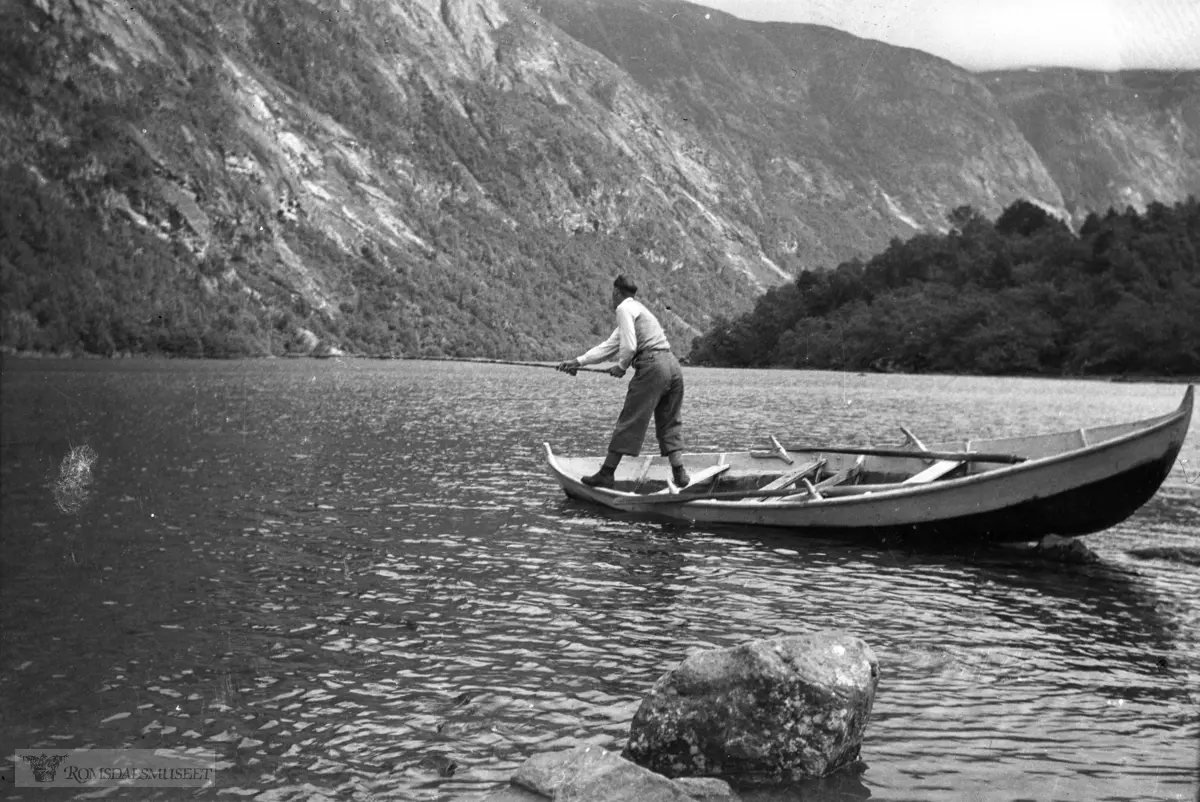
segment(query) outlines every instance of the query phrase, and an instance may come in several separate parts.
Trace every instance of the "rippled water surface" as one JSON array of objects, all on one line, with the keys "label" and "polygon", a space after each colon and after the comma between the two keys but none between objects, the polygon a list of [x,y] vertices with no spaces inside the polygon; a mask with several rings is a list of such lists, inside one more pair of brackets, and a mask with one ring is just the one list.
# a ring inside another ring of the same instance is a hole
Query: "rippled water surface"
[{"label": "rippled water surface", "polygon": [[[1006,550],[944,555],[804,539],[780,531],[682,527],[613,516],[566,499],[543,468],[542,440],[569,454],[602,452],[624,388],[609,377],[490,365],[369,361],[131,362],[6,361],[3,368],[0,748],[208,747],[224,756],[217,788],[199,792],[201,798],[404,800],[479,799],[503,784],[527,755],[590,741],[619,751],[638,703],[654,680],[693,650],[763,637],[838,627],[863,637],[879,655],[882,677],[862,753],[869,768],[854,782],[781,791],[772,799],[996,800],[1142,800],[1194,798],[1200,721],[1200,453],[1196,424],[1163,491],[1127,523],[1087,539],[1102,561],[1090,566],[1057,565]],[[687,369],[686,425],[693,449],[759,447],[772,432],[785,441],[899,442],[898,423],[928,440],[1054,430],[1161,414],[1178,405],[1183,386]],[[85,444],[96,452],[90,496],[69,513],[53,490],[65,456]],[[150,789],[121,789],[108,798],[182,798]]]}]

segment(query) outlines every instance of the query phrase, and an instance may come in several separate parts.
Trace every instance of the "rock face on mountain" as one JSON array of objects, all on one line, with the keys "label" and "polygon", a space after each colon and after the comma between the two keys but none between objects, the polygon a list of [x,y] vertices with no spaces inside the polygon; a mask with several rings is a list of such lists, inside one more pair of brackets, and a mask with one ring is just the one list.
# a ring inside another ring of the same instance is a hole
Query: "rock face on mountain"
[{"label": "rock face on mountain", "polygon": [[[714,314],[745,310],[761,290],[796,273],[876,251],[892,237],[944,226],[947,211],[967,203],[988,215],[1021,196],[1060,210],[1065,196],[1038,152],[979,79],[939,59],[811,26],[755,24],[671,0],[544,0],[302,0],[286,5],[222,0],[34,0],[0,7],[0,189],[11,201],[0,215],[0,274],[4,317],[0,346],[31,350],[159,351],[181,355],[304,352],[337,348],[357,353],[553,357],[576,352],[612,326],[604,297],[612,273],[633,272],[676,345],[684,348]],[[1164,176],[1139,183],[1142,197],[1190,184]]]},{"label": "rock face on mountain", "polygon": [[1037,153],[1061,190],[1065,204],[1078,224],[1089,213],[1130,206],[1142,211],[1151,202],[1169,203],[1200,193],[1200,72],[1166,72],[1134,71],[1115,74],[1090,73],[1071,70],[1027,70],[1023,71],[987,73],[979,76]]},{"label": "rock face on mountain", "polygon": [[818,267],[882,249],[893,236],[907,237],[924,228],[945,229],[947,213],[963,203],[991,215],[1017,198],[1027,198],[1060,210],[1061,194],[1034,151],[984,86],[972,75],[946,61],[919,52],[882,45],[825,27],[778,23],[745,23],[684,2],[637,3],[630,0],[543,0],[541,12],[572,36],[617,63],[634,81],[657,96],[691,138],[707,144],[703,158],[723,179],[710,203],[753,225],[766,251],[792,270]]}]

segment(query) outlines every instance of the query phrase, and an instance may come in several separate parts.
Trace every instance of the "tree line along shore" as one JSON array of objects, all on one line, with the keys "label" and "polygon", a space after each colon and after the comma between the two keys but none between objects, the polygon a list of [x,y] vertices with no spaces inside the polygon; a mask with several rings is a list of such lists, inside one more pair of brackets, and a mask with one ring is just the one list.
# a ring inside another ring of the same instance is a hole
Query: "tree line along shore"
[{"label": "tree line along shore", "polygon": [[705,334],[695,339],[689,359],[694,364],[734,367],[772,367],[920,373],[1171,378],[1200,375],[1200,203],[1193,197],[1170,206],[1152,202],[1142,213],[1131,208],[1088,216],[1077,233],[1035,204],[1016,200],[992,222],[966,206],[950,213],[948,232],[893,240],[883,252],[866,261],[851,260],[830,271],[804,271],[792,282],[765,292],[750,312],[735,318],[718,318]]}]

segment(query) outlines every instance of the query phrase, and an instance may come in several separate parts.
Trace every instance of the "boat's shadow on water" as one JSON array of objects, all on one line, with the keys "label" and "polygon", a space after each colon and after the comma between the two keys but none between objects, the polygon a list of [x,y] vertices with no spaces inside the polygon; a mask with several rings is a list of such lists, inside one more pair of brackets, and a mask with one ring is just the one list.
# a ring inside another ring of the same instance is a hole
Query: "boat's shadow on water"
[{"label": "boat's shadow on water", "polygon": [[[1161,610],[1162,597],[1142,576],[1126,567],[1098,558],[1087,563],[1044,551],[1035,544],[989,544],[959,545],[886,542],[862,543],[826,538],[801,541],[785,530],[749,533],[744,530],[721,531],[722,536],[756,540],[770,550],[785,548],[796,550],[803,560],[814,551],[836,561],[847,557],[878,565],[881,571],[907,567],[919,572],[952,570],[973,586],[1002,588],[1013,601],[1051,601],[1058,613],[1042,623],[1047,630],[1066,637],[1078,637],[1090,642],[1110,640],[1114,643],[1169,649],[1177,628]],[[1112,627],[1096,627],[1096,621],[1110,622]]]}]

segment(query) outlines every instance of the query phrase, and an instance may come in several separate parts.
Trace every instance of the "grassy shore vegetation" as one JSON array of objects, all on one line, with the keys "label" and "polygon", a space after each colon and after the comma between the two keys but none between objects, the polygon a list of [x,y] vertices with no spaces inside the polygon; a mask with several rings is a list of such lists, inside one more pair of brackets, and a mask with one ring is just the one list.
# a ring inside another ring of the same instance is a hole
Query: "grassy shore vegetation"
[{"label": "grassy shore vegetation", "polygon": [[1132,209],[1087,217],[1077,234],[1036,205],[1021,200],[1009,205],[993,223],[967,206],[951,212],[949,233],[918,235],[906,241],[894,239],[886,250],[867,261],[849,261],[828,272],[810,271],[762,296],[752,311],[734,319],[722,318],[692,345],[691,362],[709,365],[1008,375],[1200,375],[1200,203],[1191,197],[1170,207],[1152,202],[1143,213]]}]

